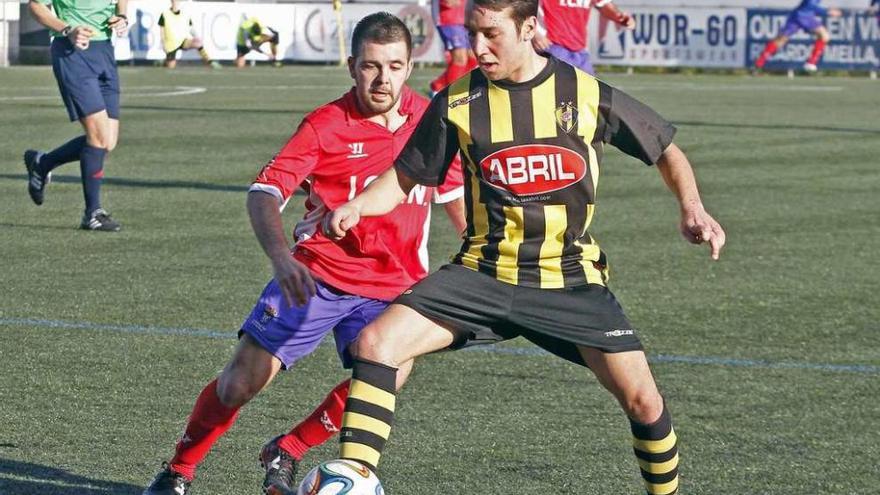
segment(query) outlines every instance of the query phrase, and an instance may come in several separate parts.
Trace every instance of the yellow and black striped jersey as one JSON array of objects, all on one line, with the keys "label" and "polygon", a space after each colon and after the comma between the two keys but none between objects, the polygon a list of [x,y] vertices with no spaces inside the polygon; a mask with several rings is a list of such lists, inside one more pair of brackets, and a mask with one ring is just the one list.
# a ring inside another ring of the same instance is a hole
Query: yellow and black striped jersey
[{"label": "yellow and black striped jersey", "polygon": [[550,56],[547,65],[534,79],[524,82],[490,81],[476,69],[436,95],[412,137],[394,163],[397,170],[423,185],[440,184],[455,153],[463,157],[468,228],[460,251],[452,261],[508,283],[537,288],[564,288],[594,283],[604,285],[608,276],[606,257],[587,230],[594,212],[597,182],[604,143],[608,143],[650,165],[656,162],[672,140],[676,129],[650,108],[618,90]]},{"label": "yellow and black striped jersey", "polygon": [[187,39],[193,37],[192,31],[193,27],[192,19],[186,14],[179,10],[176,12],[169,8],[161,14],[157,24],[162,28],[161,32],[163,44],[163,48],[166,53],[172,52],[180,48]]}]

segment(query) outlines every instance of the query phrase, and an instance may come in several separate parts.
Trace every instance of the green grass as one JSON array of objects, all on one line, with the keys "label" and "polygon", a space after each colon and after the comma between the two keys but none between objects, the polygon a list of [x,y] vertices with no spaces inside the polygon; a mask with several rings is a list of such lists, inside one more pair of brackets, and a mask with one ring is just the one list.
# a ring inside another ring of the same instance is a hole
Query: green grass
[{"label": "green grass", "polygon": [[[706,204],[727,229],[729,243],[720,262],[712,263],[705,249],[686,245],[677,232],[677,208],[656,172],[610,149],[604,165],[594,230],[612,262],[612,286],[642,334],[650,355],[667,357],[652,366],[671,408],[681,441],[683,494],[879,494],[877,460],[880,456],[880,298],[876,295],[880,273],[880,171],[878,164],[880,91],[876,82],[864,79],[669,75],[612,76],[608,79],[647,102],[680,127],[677,140],[694,164]],[[351,83],[343,69],[319,67],[208,72],[194,67],[173,71],[125,67],[121,144],[108,161],[104,203],[125,226],[118,235],[78,232],[82,201],[76,164],[59,169],[42,208],[28,200],[20,154],[27,147],[50,148],[79,133],[77,124],[67,124],[49,68],[0,69],[0,323],[0,492],[4,494],[138,494],[168,456],[200,389],[223,367],[235,343],[234,334],[271,272],[251,232],[244,208],[246,187],[259,169],[283,144],[305,112],[345,91]],[[625,417],[588,372],[546,355],[461,352],[423,358],[401,396],[396,423],[380,472],[390,494],[447,494],[640,493]],[[262,443],[304,416],[343,376],[331,346],[323,346],[245,408],[237,425],[220,441],[199,472],[196,494],[257,493],[261,474],[254,459]],[[439,266],[458,245],[444,218],[434,221],[432,262]],[[216,330],[228,338],[134,332],[140,327]],[[308,455],[305,467],[337,455],[334,441]],[[154,93],[178,86],[208,88],[198,94],[158,97]],[[88,324],[93,328],[61,328],[23,318]],[[424,88],[434,71],[415,71],[414,86]],[[290,228],[303,211],[298,204],[284,213]],[[702,362],[673,362],[670,357],[707,358]],[[532,348],[517,340],[499,349]]]}]

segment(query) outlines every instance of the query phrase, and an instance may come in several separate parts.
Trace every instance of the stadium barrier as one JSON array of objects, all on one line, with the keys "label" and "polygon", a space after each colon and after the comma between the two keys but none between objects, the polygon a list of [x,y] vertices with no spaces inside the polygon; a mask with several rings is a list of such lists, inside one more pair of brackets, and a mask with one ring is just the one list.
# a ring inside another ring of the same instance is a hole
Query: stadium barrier
[{"label": "stadium barrier", "polygon": [[[652,66],[656,67],[737,68],[751,67],[767,40],[773,38],[784,23],[792,2],[781,0],[762,2],[762,8],[751,8],[747,0],[725,0],[725,6],[718,6],[720,0],[659,0],[655,2],[618,0],[618,4],[633,14],[638,24],[634,30],[623,30],[598,15],[592,15],[589,28],[593,64],[626,67]],[[442,46],[433,24],[429,4],[407,2],[390,3],[370,2],[344,4],[339,22],[330,2],[273,4],[269,3],[187,2],[184,7],[193,19],[195,34],[202,38],[215,60],[234,59],[237,27],[244,15],[256,16],[280,33],[279,53],[284,60],[299,62],[337,62],[340,58],[340,45],[348,47],[353,26],[367,13],[385,9],[400,16],[413,32],[415,60],[419,62],[442,62]],[[832,37],[819,68],[875,71],[880,65],[880,22],[863,8],[845,8],[843,17],[824,20]],[[116,55],[120,61],[159,60],[164,59],[158,22],[159,15],[168,5],[162,0],[134,0],[128,4],[132,28],[127,38],[116,41]],[[781,70],[798,68],[808,56],[812,45],[812,37],[800,32],[768,62],[767,68]],[[45,62],[49,57],[34,55],[47,52],[48,35],[23,12],[21,34],[22,61]],[[183,60],[199,60],[195,52],[182,53]],[[264,60],[264,55],[252,51],[247,57],[251,60]],[[844,0],[843,5],[862,5]]]},{"label": "stadium barrier", "polygon": [[[597,15],[591,16],[590,31],[591,54],[594,64],[628,66],[738,68],[752,67],[767,41],[775,37],[785,22],[790,10],[777,8],[653,6],[625,5],[637,22],[635,30],[625,30]],[[880,65],[880,23],[877,18],[864,10],[846,9],[840,18],[825,18],[825,25],[832,38],[820,62],[821,69],[874,70]],[[801,31],[791,38],[788,44],[768,62],[766,68],[783,70],[799,68],[809,56],[813,43],[813,37]]]}]

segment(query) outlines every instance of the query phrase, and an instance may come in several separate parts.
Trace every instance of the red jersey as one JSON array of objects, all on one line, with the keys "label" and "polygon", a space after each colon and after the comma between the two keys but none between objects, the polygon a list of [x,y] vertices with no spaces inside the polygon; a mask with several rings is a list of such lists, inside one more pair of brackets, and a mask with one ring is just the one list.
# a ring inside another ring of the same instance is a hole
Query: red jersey
[{"label": "red jersey", "polygon": [[427,99],[404,86],[400,99],[399,113],[409,116],[407,122],[394,132],[363,117],[357,109],[354,90],[314,111],[305,117],[297,130],[284,147],[261,171],[250,189],[271,193],[285,203],[305,179],[310,183],[305,216],[294,228],[294,257],[308,267],[313,275],[330,286],[351,294],[382,300],[391,300],[427,274],[427,245],[431,201],[442,203],[456,199],[463,194],[461,170],[458,158],[442,186],[434,188],[417,185],[404,202],[388,214],[378,217],[365,217],[337,243],[327,238],[320,227],[324,214],[340,206],[361,192],[367,184],[389,168],[415,129],[428,105]]},{"label": "red jersey", "polygon": [[593,6],[601,7],[611,0],[539,0],[539,7],[548,39],[553,43],[574,52],[585,50],[588,44],[587,29],[591,11]]},{"label": "red jersey", "polygon": [[436,25],[442,26],[451,25],[465,25],[465,9],[469,0],[432,0],[432,7],[433,15]]}]

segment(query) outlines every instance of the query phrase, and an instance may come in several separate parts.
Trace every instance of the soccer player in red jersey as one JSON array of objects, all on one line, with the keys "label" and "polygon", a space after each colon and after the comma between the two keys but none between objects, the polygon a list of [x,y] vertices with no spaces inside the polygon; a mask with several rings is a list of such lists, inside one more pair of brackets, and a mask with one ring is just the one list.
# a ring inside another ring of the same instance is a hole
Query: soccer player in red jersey
[{"label": "soccer player in red jersey", "polygon": [[[388,167],[411,136],[429,102],[404,84],[412,71],[411,36],[405,25],[391,14],[380,12],[363,18],[354,29],[348,68],[356,84],[350,92],[308,114],[285,146],[260,172],[248,193],[248,211],[257,238],[272,263],[274,275],[241,328],[238,349],[221,374],[201,391],[174,455],[143,494],[148,495],[186,495],[197,468],[217,439],[232,426],[240,408],[271,382],[278,372],[314,351],[325,335],[333,329],[338,352],[345,368],[352,364],[347,348],[365,325],[377,317],[396,296],[427,274],[426,246],[431,198],[444,204],[459,233],[465,228],[460,163],[440,186],[414,189],[391,213],[362,222],[343,242],[333,242],[318,228],[325,214],[353,198]],[[337,386],[312,415],[289,432],[270,441],[260,453],[266,471],[264,494],[293,493],[296,463],[308,449],[327,440],[339,429],[348,387],[348,380]],[[294,229],[296,243],[291,252],[284,231],[279,210],[306,179],[309,192],[305,216]],[[400,375],[401,382],[408,374],[411,362]]]},{"label": "soccer player in red jersey", "polygon": [[471,53],[467,30],[464,25],[467,0],[432,0],[432,9],[437,29],[446,50],[447,62],[447,68],[443,73],[430,83],[432,93],[438,92],[477,66],[476,60]]},{"label": "soccer player in red jersey", "polygon": [[594,74],[589,52],[587,28],[592,8],[597,8],[602,16],[628,29],[635,28],[635,21],[630,14],[621,11],[609,0],[539,0],[539,16],[542,20],[544,29],[533,38],[532,43],[537,51],[551,54],[555,57],[590,74]]}]

